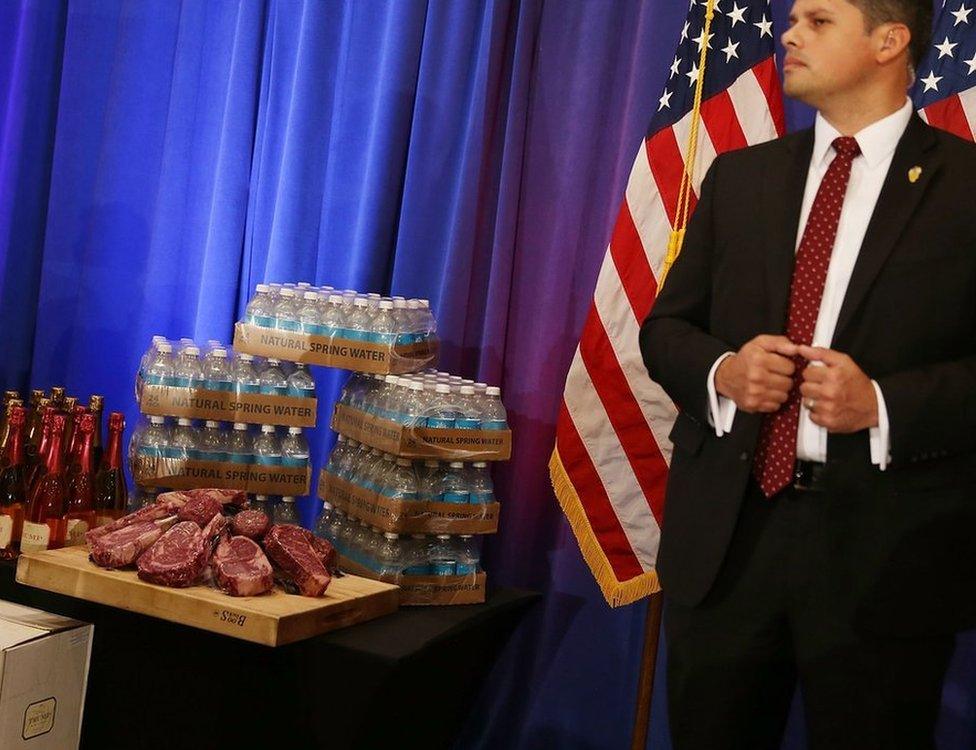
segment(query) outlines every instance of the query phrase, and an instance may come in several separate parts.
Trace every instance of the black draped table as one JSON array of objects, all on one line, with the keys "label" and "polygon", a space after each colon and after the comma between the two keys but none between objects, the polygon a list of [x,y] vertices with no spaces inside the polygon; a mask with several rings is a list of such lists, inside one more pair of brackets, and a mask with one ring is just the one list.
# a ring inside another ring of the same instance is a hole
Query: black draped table
[{"label": "black draped table", "polygon": [[391,615],[286,646],[271,648],[18,584],[14,581],[15,564],[0,562],[0,598],[93,623],[95,627],[81,748],[181,749],[238,747],[327,748],[423,747],[427,750],[450,747],[496,656],[538,594],[510,589],[490,590],[486,604],[448,607],[405,608]]}]

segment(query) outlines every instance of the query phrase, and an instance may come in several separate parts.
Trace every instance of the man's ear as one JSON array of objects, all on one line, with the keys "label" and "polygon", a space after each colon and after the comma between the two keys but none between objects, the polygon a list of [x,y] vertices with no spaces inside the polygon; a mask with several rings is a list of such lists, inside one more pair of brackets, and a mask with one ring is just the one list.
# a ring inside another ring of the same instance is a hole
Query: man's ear
[{"label": "man's ear", "polygon": [[876,31],[879,37],[879,43],[876,54],[879,63],[884,64],[888,63],[902,54],[909,46],[911,39],[911,32],[905,24],[897,23],[889,23],[880,25]]}]

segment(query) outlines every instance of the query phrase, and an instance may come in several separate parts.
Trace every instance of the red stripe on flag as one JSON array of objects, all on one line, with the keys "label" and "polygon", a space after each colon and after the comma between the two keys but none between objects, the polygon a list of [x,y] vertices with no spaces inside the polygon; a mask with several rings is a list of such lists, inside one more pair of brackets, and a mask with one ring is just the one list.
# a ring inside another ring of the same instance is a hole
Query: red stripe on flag
[{"label": "red stripe on flag", "polygon": [[[684,161],[672,127],[662,129],[646,140],[646,151],[651,171],[671,225],[673,228],[676,219],[679,189],[684,169]],[[693,191],[690,197],[689,217],[696,204],[696,197]]]},{"label": "red stripe on flag", "polygon": [[967,140],[973,140],[973,132],[970,128],[969,123],[958,95],[953,95],[936,102],[924,108],[929,124],[954,134]]},{"label": "red stripe on flag", "polygon": [[778,135],[782,136],[786,132],[785,115],[780,79],[776,66],[775,55],[770,57],[753,67],[752,70],[765,96],[770,113]]},{"label": "red stripe on flag", "polygon": [[748,142],[742,129],[732,100],[727,89],[713,96],[702,104],[701,111],[702,119],[718,155],[726,151],[747,147]]},{"label": "red stripe on flag", "polygon": [[595,306],[590,310],[579,345],[580,354],[621,446],[659,526],[663,523],[663,499],[667,474],[667,465],[658,447],[656,439],[647,422],[620,364]]},{"label": "red stripe on flag", "polygon": [[611,240],[609,249],[625,292],[629,300],[637,322],[639,326],[649,312],[657,291],[657,284],[649,264],[642,242],[632,218],[627,201],[623,200]]},{"label": "red stripe on flag", "polygon": [[625,581],[638,576],[644,572],[639,563],[616,515],[600,478],[568,412],[566,405],[562,401],[557,427],[556,445],[563,466],[574,487],[592,530],[609,562],[618,581]]}]

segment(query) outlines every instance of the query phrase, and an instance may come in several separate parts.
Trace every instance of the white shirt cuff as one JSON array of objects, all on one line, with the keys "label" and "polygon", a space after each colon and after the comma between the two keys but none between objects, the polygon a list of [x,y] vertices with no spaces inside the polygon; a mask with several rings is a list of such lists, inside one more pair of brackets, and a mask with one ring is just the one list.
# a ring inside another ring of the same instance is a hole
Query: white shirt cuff
[{"label": "white shirt cuff", "polygon": [[717,359],[709,371],[707,379],[707,388],[709,400],[708,419],[710,424],[714,427],[716,435],[720,437],[730,431],[736,411],[736,406],[733,400],[718,394],[715,385],[715,374],[720,364],[729,356],[733,356],[735,352],[726,352]]},{"label": "white shirt cuff", "polygon": [[889,424],[886,406],[881,389],[877,382],[873,380],[871,382],[875,390],[878,409],[878,426],[869,429],[869,439],[872,464],[876,465],[884,472],[890,460],[890,443]]}]

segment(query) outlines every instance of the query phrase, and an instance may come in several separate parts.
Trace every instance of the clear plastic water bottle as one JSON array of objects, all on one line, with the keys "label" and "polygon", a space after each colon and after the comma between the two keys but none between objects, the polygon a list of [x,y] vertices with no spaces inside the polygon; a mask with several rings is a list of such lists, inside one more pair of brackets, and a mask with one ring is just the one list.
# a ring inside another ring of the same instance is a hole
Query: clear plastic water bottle
[{"label": "clear plastic water bottle", "polygon": [[425,534],[413,534],[406,547],[406,567],[404,571],[404,575],[431,575],[430,554],[431,541]]},{"label": "clear plastic water bottle", "polygon": [[373,317],[372,324],[372,330],[370,334],[370,340],[376,343],[387,346],[391,346],[396,343],[397,326],[393,311],[394,308],[392,300],[383,300],[379,301],[377,314]]},{"label": "clear plastic water bottle", "polygon": [[245,313],[245,322],[258,326],[269,328],[275,328],[275,323],[274,302],[270,295],[270,286],[263,284],[256,284],[256,294],[247,305]]},{"label": "clear plastic water bottle", "polygon": [[508,430],[507,414],[506,410],[501,400],[501,392],[499,387],[495,386],[487,386],[486,391],[487,402],[482,415],[482,429],[487,430]]},{"label": "clear plastic water bottle", "polygon": [[456,420],[456,405],[451,392],[451,387],[445,383],[438,383],[435,388],[435,397],[427,419],[427,427],[434,428],[454,429]]},{"label": "clear plastic water bottle", "polygon": [[419,332],[421,336],[421,340],[427,340],[436,336],[436,320],[431,312],[429,299],[419,299],[418,319],[419,323]]},{"label": "clear plastic water bottle", "polygon": [[170,454],[174,457],[189,460],[197,460],[200,456],[198,442],[198,432],[194,427],[191,419],[185,418],[179,418],[176,425],[173,429],[170,441]]},{"label": "clear plastic water bottle", "polygon": [[167,342],[161,342],[156,345],[156,351],[146,366],[144,382],[150,385],[174,385],[174,365],[172,355],[172,346]]},{"label": "clear plastic water bottle", "polygon": [[345,512],[338,508],[334,508],[332,527],[332,541],[335,546],[343,555],[347,555],[347,551],[349,546],[349,538],[352,531],[350,521]]},{"label": "clear plastic water bottle", "polygon": [[316,521],[313,533],[317,536],[331,542],[333,534],[333,528],[335,516],[334,509],[331,503],[324,501],[322,509]]},{"label": "clear plastic water bottle", "polygon": [[282,496],[280,502],[275,505],[273,519],[275,524],[285,524],[300,525],[300,519],[297,510],[294,496]]},{"label": "clear plastic water bottle", "polygon": [[469,502],[473,504],[489,504],[495,501],[493,482],[486,462],[474,462],[469,468],[467,479],[469,494]]},{"label": "clear plastic water bottle", "polygon": [[252,437],[248,431],[248,424],[238,422],[233,424],[233,428],[227,439],[227,448],[228,460],[234,463],[243,464],[250,464],[254,462],[253,443]]},{"label": "clear plastic water bottle", "polygon": [[354,302],[354,310],[348,317],[346,321],[346,326],[347,338],[357,341],[368,341],[371,328],[371,318],[369,312],[369,302],[367,298],[363,297],[357,297]]},{"label": "clear plastic water bottle", "polygon": [[225,391],[230,392],[234,390],[234,378],[227,350],[221,347],[212,349],[204,359],[203,368],[204,387],[208,390],[215,391]]},{"label": "clear plastic water bottle", "polygon": [[439,461],[435,460],[426,460],[423,465],[425,469],[418,475],[418,500],[426,502],[443,502],[443,477],[444,473]]},{"label": "clear plastic water bottle", "polygon": [[204,384],[203,374],[199,357],[199,350],[196,346],[188,345],[182,349],[177,358],[174,367],[174,383],[177,387],[197,389],[203,388]]},{"label": "clear plastic water bottle", "polygon": [[451,576],[456,575],[456,568],[457,562],[455,552],[449,535],[439,534],[436,538],[430,549],[430,569],[432,575],[443,576]]},{"label": "clear plastic water bottle", "polygon": [[390,420],[399,424],[403,424],[404,416],[403,408],[404,406],[404,383],[401,377],[396,375],[389,375],[387,378],[387,387],[385,392],[383,401],[379,407],[383,418]]},{"label": "clear plastic water bottle", "polygon": [[222,462],[227,461],[227,443],[225,434],[221,427],[221,423],[217,421],[207,420],[199,440],[199,449],[200,457],[204,460]]},{"label": "clear plastic water bottle", "polygon": [[239,393],[260,393],[260,380],[254,365],[254,356],[246,353],[238,353],[233,363],[233,374],[235,390]]},{"label": "clear plastic water bottle", "polygon": [[356,441],[347,438],[347,447],[338,466],[339,476],[351,482],[354,480],[361,454],[360,444]]},{"label": "clear plastic water bottle", "polygon": [[413,380],[408,383],[408,391],[402,405],[401,418],[401,423],[412,429],[427,427],[426,405],[424,395],[424,384],[418,380]]},{"label": "clear plastic water bottle", "polygon": [[441,483],[442,491],[442,501],[446,503],[463,504],[470,503],[470,492],[463,462],[450,462],[443,475]]},{"label": "clear plastic water bottle", "polygon": [[474,387],[470,385],[461,385],[455,425],[456,429],[469,429],[476,430],[481,428],[482,415],[475,397]]},{"label": "clear plastic water bottle", "polygon": [[412,316],[406,300],[402,297],[392,297],[393,309],[393,314],[395,333],[395,343],[399,345],[406,345],[412,343],[411,327],[412,321]]},{"label": "clear plastic water bottle", "polygon": [[454,548],[456,560],[456,575],[475,575],[478,571],[480,558],[480,554],[475,540],[472,535],[462,535],[454,541]]},{"label": "clear plastic water bottle", "polygon": [[259,384],[260,392],[264,394],[287,396],[288,388],[287,380],[281,368],[280,361],[270,357],[266,362],[266,366],[259,376]]},{"label": "clear plastic water bottle", "polygon": [[276,327],[279,330],[298,332],[302,330],[301,323],[299,319],[299,307],[294,288],[283,286],[279,293],[279,298],[274,307]]},{"label": "clear plastic water bottle", "polygon": [[298,311],[298,316],[301,326],[302,332],[309,335],[314,335],[318,336],[323,335],[322,316],[322,311],[320,306],[318,293],[313,291],[304,291],[303,296],[302,303]]},{"label": "clear plastic water bottle", "polygon": [[371,534],[369,526],[362,519],[352,519],[355,524],[349,538],[350,551],[352,556],[358,561],[367,565],[365,554]]},{"label": "clear plastic water bottle", "polygon": [[415,343],[423,340],[423,335],[421,318],[420,301],[416,299],[407,300],[407,318],[409,326],[405,337],[406,339],[404,343]]},{"label": "clear plastic water bottle", "polygon": [[170,446],[169,430],[164,417],[158,416],[151,416],[147,427],[142,434],[138,450],[139,455],[150,458],[159,458],[166,457]]},{"label": "clear plastic water bottle", "polygon": [[143,354],[140,360],[138,372],[138,376],[145,381],[146,371],[149,364],[157,355],[159,345],[164,343],[169,344],[166,338],[160,335],[154,335],[150,346]]},{"label": "clear plastic water bottle", "polygon": [[410,460],[405,458],[397,458],[394,464],[392,455],[388,461],[389,465],[383,479],[381,493],[386,499],[394,501],[413,502],[418,500],[418,482]]},{"label": "clear plastic water bottle", "polygon": [[347,338],[345,322],[346,322],[346,310],[343,304],[343,299],[341,295],[333,294],[329,294],[322,314],[322,335],[330,337],[343,338]]},{"label": "clear plastic water bottle", "polygon": [[255,439],[253,444],[253,448],[256,464],[264,466],[280,466],[282,462],[282,453],[281,444],[277,437],[274,425],[262,425],[260,433]]},{"label": "clear plastic water bottle", "polygon": [[307,440],[303,433],[302,428],[298,427],[289,427],[286,436],[282,438],[281,445],[281,462],[283,466],[298,468],[306,468],[309,464],[309,448]]},{"label": "clear plastic water bottle", "polygon": [[315,384],[307,366],[303,363],[295,363],[295,370],[286,380],[288,396],[303,398],[315,398]]},{"label": "clear plastic water bottle", "polygon": [[259,510],[265,513],[269,519],[273,519],[273,508],[268,496],[263,494],[257,494],[252,496],[249,502],[249,508]]},{"label": "clear plastic water bottle", "polygon": [[404,568],[404,557],[399,535],[391,532],[385,532],[382,537],[383,541],[376,550],[376,560],[378,564],[378,572],[382,575],[396,576],[400,575]]}]

